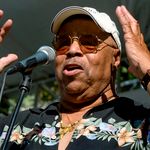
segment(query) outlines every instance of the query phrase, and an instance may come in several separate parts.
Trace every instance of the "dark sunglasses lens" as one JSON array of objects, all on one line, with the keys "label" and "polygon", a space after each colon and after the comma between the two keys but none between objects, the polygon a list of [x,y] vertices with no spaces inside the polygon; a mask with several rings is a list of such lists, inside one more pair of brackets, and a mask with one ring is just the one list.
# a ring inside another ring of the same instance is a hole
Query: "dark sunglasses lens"
[{"label": "dark sunglasses lens", "polygon": [[57,47],[56,45],[57,49],[55,50],[58,50],[66,46],[69,46],[70,44],[70,40],[69,36],[65,35],[61,36],[56,37],[56,43]]},{"label": "dark sunglasses lens", "polygon": [[[99,42],[96,36],[94,35],[90,35],[86,34],[88,35],[83,35],[79,36],[79,42],[82,48],[82,51],[84,51],[84,53],[90,53],[96,50],[97,45],[98,47]],[[66,52],[68,49],[71,43],[71,39],[70,36],[66,35],[60,35],[58,36],[57,36],[55,40],[54,45],[56,52],[60,54],[60,53],[62,54],[66,53]],[[75,39],[74,36],[73,39]]]},{"label": "dark sunglasses lens", "polygon": [[89,35],[82,35],[80,38],[80,44],[84,46],[97,46],[98,45],[98,41],[96,37],[97,36]]}]

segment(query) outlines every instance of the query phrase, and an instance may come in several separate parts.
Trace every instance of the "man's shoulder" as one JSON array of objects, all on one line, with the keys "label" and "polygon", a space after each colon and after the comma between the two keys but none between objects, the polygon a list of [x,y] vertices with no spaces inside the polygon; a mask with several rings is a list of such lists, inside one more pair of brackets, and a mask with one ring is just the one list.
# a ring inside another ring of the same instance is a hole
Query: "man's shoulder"
[{"label": "man's shoulder", "polygon": [[114,110],[117,114],[128,117],[131,119],[134,118],[146,118],[150,117],[150,109],[145,107],[143,104],[132,99],[125,97],[119,97],[116,101],[114,106]]},{"label": "man's shoulder", "polygon": [[37,107],[29,109],[30,110],[23,111],[19,113],[25,113],[38,114],[36,115],[47,112],[48,111],[57,111],[58,109],[58,107],[59,101],[54,101],[49,104],[44,108]]},{"label": "man's shoulder", "polygon": [[[30,124],[32,122],[41,121],[41,118],[46,118],[47,115],[47,117],[51,115],[49,114],[53,114],[55,112],[56,112],[55,115],[57,112],[58,108],[57,110],[58,102],[56,101],[51,103],[45,108],[37,108],[37,107],[35,108],[27,109],[23,111],[20,111],[17,115],[16,122],[20,124],[23,124],[27,122]],[[4,117],[3,117],[2,121],[3,119],[3,124],[5,124],[5,125],[9,124],[11,118],[13,114],[13,111],[12,114]],[[52,113],[50,112],[54,112]]]}]

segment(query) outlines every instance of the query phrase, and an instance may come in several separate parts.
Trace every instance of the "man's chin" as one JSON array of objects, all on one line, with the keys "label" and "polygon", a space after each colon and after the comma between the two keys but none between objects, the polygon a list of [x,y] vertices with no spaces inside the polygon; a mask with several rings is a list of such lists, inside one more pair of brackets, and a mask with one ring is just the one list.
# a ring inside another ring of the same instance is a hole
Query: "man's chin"
[{"label": "man's chin", "polygon": [[65,92],[69,94],[79,94],[84,92],[87,88],[87,86],[85,86],[85,85],[80,82],[82,81],[74,81],[72,82],[71,82],[65,86]]}]

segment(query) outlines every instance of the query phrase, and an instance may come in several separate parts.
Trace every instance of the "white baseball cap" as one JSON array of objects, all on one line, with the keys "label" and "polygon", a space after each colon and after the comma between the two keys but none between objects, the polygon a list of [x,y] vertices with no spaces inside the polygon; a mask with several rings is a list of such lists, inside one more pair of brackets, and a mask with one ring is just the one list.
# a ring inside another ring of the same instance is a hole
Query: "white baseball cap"
[{"label": "white baseball cap", "polygon": [[76,14],[84,14],[90,16],[96,24],[100,27],[106,32],[111,33],[114,39],[117,44],[117,45],[121,52],[121,43],[119,37],[119,33],[115,24],[107,14],[103,12],[100,12],[93,8],[89,7],[72,6],[68,6],[70,7],[67,7],[58,12],[54,18],[51,25],[51,29],[52,33],[56,34],[58,31],[63,21],[69,17]]}]

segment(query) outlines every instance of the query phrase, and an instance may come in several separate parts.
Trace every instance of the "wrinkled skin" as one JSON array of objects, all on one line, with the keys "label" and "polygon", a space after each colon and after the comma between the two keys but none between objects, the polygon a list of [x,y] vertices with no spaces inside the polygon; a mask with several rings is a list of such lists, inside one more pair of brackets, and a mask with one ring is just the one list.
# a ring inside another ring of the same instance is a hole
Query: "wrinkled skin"
[{"label": "wrinkled skin", "polygon": [[[78,41],[74,40],[66,54],[56,56],[55,65],[56,63],[56,73],[57,79],[59,83],[61,95],[61,101],[76,104],[81,104],[86,103],[91,100],[98,98],[100,93],[104,93],[109,90],[114,90],[114,85],[111,84],[113,76],[112,71],[112,67],[117,68],[120,62],[120,53],[118,48],[113,48],[103,43],[98,46],[101,50],[96,53],[88,53],[84,54],[80,45]],[[68,22],[62,25],[59,31],[58,35],[64,33],[70,35],[78,35],[86,33],[87,34],[94,34],[103,39],[105,38],[105,42],[116,46],[115,42],[109,34],[109,36],[103,31],[90,19],[79,18],[77,19],[69,20]]]}]

